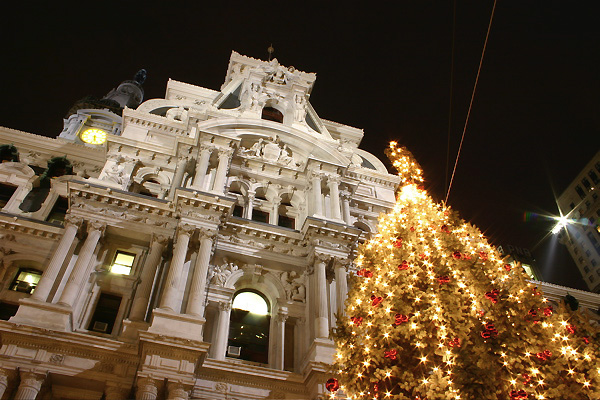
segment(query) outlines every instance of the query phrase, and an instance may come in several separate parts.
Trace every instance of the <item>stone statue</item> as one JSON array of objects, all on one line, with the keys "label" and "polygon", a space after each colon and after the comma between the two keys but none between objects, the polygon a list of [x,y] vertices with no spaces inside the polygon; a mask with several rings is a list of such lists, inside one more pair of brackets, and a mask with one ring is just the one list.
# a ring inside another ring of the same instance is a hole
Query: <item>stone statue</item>
[{"label": "stone statue", "polygon": [[286,292],[286,299],[294,301],[304,302],[306,293],[305,284],[305,275],[300,275],[294,271],[289,272],[285,271],[280,275],[280,279],[283,285]]},{"label": "stone statue", "polygon": [[144,83],[147,77],[147,72],[145,69],[141,69],[135,74],[134,78],[134,82],[135,81],[141,85]]},{"label": "stone statue", "polygon": [[224,287],[227,280],[233,273],[238,270],[238,266],[234,263],[229,261],[227,257],[223,257],[223,264],[219,266],[214,266],[210,273],[209,282],[218,286]]}]

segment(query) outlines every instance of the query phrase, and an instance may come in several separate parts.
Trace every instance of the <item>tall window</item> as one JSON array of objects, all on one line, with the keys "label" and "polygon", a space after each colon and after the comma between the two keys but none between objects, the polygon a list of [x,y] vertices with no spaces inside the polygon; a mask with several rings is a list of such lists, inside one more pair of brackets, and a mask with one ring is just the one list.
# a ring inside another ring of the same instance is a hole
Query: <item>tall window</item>
[{"label": "tall window", "polygon": [[116,274],[125,275],[129,275],[133,266],[135,258],[135,254],[122,251],[118,250],[115,255],[114,260],[110,268],[110,272]]},{"label": "tall window", "polygon": [[68,208],[68,202],[67,197],[59,196],[56,201],[49,215],[48,216],[47,221],[53,223],[63,224]]},{"label": "tall window", "polygon": [[1,185],[0,183],[0,208],[4,207],[8,202],[16,190],[17,186],[2,183]]},{"label": "tall window", "polygon": [[122,297],[101,292],[92,318],[88,330],[97,332],[110,334],[112,332],[121,303],[121,298]]},{"label": "tall window", "polygon": [[31,294],[33,293],[42,275],[42,272],[34,269],[26,268],[20,268],[17,274],[10,287],[10,290],[12,290],[24,293]]},{"label": "tall window", "polygon": [[244,360],[267,364],[268,357],[270,315],[268,303],[262,295],[253,291],[245,290],[237,293],[234,298],[231,313],[227,356],[234,357]]}]

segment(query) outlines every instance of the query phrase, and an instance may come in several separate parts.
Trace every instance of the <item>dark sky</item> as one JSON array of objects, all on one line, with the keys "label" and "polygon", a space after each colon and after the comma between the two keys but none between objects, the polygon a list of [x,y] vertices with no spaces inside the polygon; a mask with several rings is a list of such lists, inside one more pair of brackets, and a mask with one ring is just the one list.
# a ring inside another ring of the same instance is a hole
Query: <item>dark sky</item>
[{"label": "dark sky", "polygon": [[[265,60],[269,43],[273,43],[276,58],[284,65],[318,74],[311,101],[320,117],[365,129],[362,147],[384,160],[383,150],[389,140],[397,140],[412,151],[424,168],[428,188],[436,199],[444,199],[449,115],[453,1],[399,1],[385,5],[370,1],[358,7],[278,2],[233,2],[213,7],[205,2],[171,2],[149,7],[142,2],[111,5],[107,2],[60,4],[33,7],[30,2],[12,3],[12,10],[3,10],[0,20],[2,39],[0,125],[52,137],[62,130],[62,117],[75,101],[87,95],[101,96],[142,67],[147,69],[146,98],[163,97],[168,78],[214,89],[223,83],[231,50]],[[525,223],[523,213],[558,214],[554,200],[600,148],[600,75],[600,11],[595,2],[499,0],[469,123],[449,202],[465,219],[478,225],[495,245],[508,243],[533,250],[546,280],[564,285],[585,288],[563,245],[544,237],[553,224],[541,217]],[[457,1],[455,54],[450,141],[451,165],[456,155],[492,7],[493,0]]]}]

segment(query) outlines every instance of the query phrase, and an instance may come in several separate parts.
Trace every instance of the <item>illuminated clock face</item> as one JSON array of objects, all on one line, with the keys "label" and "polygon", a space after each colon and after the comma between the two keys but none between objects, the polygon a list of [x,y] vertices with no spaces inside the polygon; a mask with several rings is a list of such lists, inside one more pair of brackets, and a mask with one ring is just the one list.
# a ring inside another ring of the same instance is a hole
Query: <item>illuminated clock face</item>
[{"label": "illuminated clock face", "polygon": [[81,133],[80,137],[82,141],[86,143],[95,145],[102,144],[106,141],[107,135],[105,131],[95,128],[91,128],[93,129],[88,129]]}]

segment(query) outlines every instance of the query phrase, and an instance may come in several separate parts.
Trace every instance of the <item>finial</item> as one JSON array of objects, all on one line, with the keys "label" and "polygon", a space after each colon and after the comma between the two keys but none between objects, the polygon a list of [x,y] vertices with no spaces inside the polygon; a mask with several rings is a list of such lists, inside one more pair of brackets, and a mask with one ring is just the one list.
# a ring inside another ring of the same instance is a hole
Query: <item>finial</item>
[{"label": "finial", "polygon": [[144,83],[146,79],[147,75],[147,71],[145,69],[141,69],[135,74],[134,79],[134,81],[138,82],[140,85]]},{"label": "finial", "polygon": [[272,57],[272,53],[273,54],[275,49],[273,48],[272,43],[271,43],[267,50],[269,55],[268,57],[268,61],[271,61]]}]

